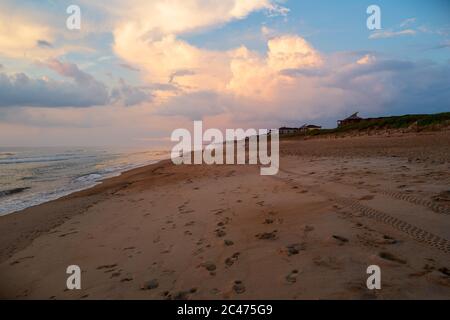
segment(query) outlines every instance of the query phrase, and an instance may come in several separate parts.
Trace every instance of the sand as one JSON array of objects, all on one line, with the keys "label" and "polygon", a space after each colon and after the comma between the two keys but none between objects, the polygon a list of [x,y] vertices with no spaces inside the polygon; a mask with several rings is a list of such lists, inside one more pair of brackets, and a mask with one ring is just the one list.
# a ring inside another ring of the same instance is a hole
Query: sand
[{"label": "sand", "polygon": [[[258,167],[246,165],[188,165],[176,166],[167,161],[130,171],[90,189],[0,218],[0,298],[17,299],[392,299],[450,299],[450,131],[430,133],[419,133],[282,141],[281,146],[281,169],[277,176],[260,176]],[[67,290],[66,285],[66,267],[77,264],[82,269],[81,290]],[[368,265],[378,265],[381,269],[381,290],[369,290],[366,286]]]}]

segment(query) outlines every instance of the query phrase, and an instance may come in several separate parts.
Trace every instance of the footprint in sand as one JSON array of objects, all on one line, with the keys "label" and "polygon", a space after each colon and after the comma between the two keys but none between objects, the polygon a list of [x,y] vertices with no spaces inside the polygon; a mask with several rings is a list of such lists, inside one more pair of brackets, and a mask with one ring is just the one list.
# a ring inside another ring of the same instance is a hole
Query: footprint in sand
[{"label": "footprint in sand", "polygon": [[216,269],[216,265],[213,263],[209,261],[202,263],[200,266],[211,272],[211,271],[215,271]]},{"label": "footprint in sand", "polygon": [[210,211],[216,215],[220,215],[224,212],[226,211],[223,209],[215,209]]},{"label": "footprint in sand", "polygon": [[188,291],[180,291],[174,294],[169,293],[171,292],[166,291],[161,294],[167,299],[170,300],[187,300],[189,299],[189,295],[193,294],[197,292],[197,288],[192,288]]},{"label": "footprint in sand", "polygon": [[288,283],[292,283],[291,284],[296,282],[297,280],[298,272],[299,271],[295,269],[291,271],[285,278],[285,279]]},{"label": "footprint in sand", "polygon": [[229,240],[224,240],[224,244],[227,246],[231,246],[235,243],[233,241]]},{"label": "footprint in sand", "polygon": [[220,237],[224,237],[226,234],[225,230],[224,232],[224,227],[223,227],[219,229],[216,229],[215,232],[216,236],[220,238]]},{"label": "footprint in sand", "polygon": [[159,287],[159,283],[158,279],[153,279],[146,282],[141,286],[141,290],[151,290],[155,289]]},{"label": "footprint in sand", "polygon": [[304,243],[294,243],[294,244],[287,245],[285,250],[288,256],[296,255],[300,253],[300,251],[302,251],[306,250],[306,244]]},{"label": "footprint in sand", "polygon": [[261,240],[274,240],[278,239],[277,232],[279,231],[275,230],[271,232],[266,232],[257,234],[254,236]]},{"label": "footprint in sand", "polygon": [[342,245],[350,241],[346,238],[341,236],[336,235],[332,235],[333,238],[337,240],[339,245]]},{"label": "footprint in sand", "polygon": [[235,293],[240,294],[244,293],[246,290],[245,286],[244,285],[241,280],[236,280],[233,285],[233,290]]},{"label": "footprint in sand", "polygon": [[392,237],[387,235],[383,235],[383,240],[379,241],[380,244],[389,244],[387,245],[397,244],[399,241]]},{"label": "footprint in sand", "polygon": [[216,274],[216,270],[217,268],[215,264],[211,262],[208,261],[201,264],[200,263],[200,267],[201,267],[205,268],[209,272],[211,276],[215,276]]},{"label": "footprint in sand", "polygon": [[225,264],[227,267],[231,267],[235,262],[237,262],[238,259],[240,255],[240,252],[237,252],[235,253],[230,257],[225,260]]},{"label": "footprint in sand", "polygon": [[171,248],[164,250],[159,253],[163,254],[167,254],[171,252]]},{"label": "footprint in sand", "polygon": [[112,264],[108,265],[102,265],[96,268],[98,270],[110,269],[112,272],[112,269],[114,269],[119,265],[115,264]]},{"label": "footprint in sand", "polygon": [[223,219],[218,224],[218,226],[222,226],[228,224],[232,219],[228,217],[226,217]]},{"label": "footprint in sand", "polygon": [[395,262],[402,264],[406,264],[408,262],[405,260],[397,257],[391,253],[387,252],[380,252],[379,255],[379,257],[383,258],[383,259]]},{"label": "footprint in sand", "polygon": [[450,277],[450,269],[446,267],[441,267],[443,268],[440,268],[437,270],[446,276]]}]

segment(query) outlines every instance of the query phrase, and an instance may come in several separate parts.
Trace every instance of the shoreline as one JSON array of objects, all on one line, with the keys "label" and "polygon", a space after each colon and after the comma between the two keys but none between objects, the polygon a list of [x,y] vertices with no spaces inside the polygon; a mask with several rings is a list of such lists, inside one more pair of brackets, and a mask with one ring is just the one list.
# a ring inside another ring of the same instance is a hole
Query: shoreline
[{"label": "shoreline", "polygon": [[[72,177],[72,181],[56,190],[51,190],[41,191],[38,195],[35,194],[33,198],[28,198],[26,201],[22,199],[20,203],[14,205],[19,208],[17,208],[10,211],[0,212],[0,216],[3,216],[19,212],[29,208],[37,206],[48,202],[57,200],[63,197],[94,187],[99,184],[101,184],[104,180],[116,177],[127,171],[153,164],[166,159],[162,159],[158,160],[151,160],[143,164],[130,164],[125,168],[113,170],[114,166],[105,168],[105,173],[99,173],[99,171],[95,171],[77,176]],[[33,190],[32,187],[27,186],[25,187],[14,187],[3,191],[4,194],[0,194],[0,197],[6,197],[29,190]],[[89,177],[92,175],[104,175],[99,179],[89,181],[87,179],[82,186],[80,186],[69,188],[70,183],[85,177]]]},{"label": "shoreline", "polygon": [[[95,184],[95,185],[78,190],[51,200],[0,216],[0,263],[6,258],[5,254],[10,255],[25,247],[41,234],[46,232],[51,229],[56,227],[74,215],[81,214],[89,205],[79,208],[74,212],[65,206],[65,202],[75,201],[79,198],[84,198],[89,199],[93,197],[96,198],[108,189],[113,187],[118,178],[117,184],[121,184],[120,180],[124,174],[133,174],[134,171],[138,172],[145,169],[168,161],[168,159],[163,160],[158,160],[154,163],[141,166],[123,171],[114,176],[105,178]],[[14,226],[17,226],[17,220],[21,220],[23,215],[29,214],[35,215],[32,220],[36,225],[31,225],[19,230],[14,230]],[[17,244],[9,244],[17,241],[4,241],[4,236],[10,232],[15,233],[20,232],[20,237]],[[57,209],[50,208],[51,213],[46,213],[47,206],[53,207],[53,203]],[[5,242],[10,245],[4,245]],[[91,202],[95,203],[96,199]]]},{"label": "shoreline", "polygon": [[[423,135],[406,134],[388,138],[377,136],[331,139],[289,140],[280,142],[281,170],[277,176],[259,176],[259,167],[247,165],[198,165],[174,166],[170,159],[126,171],[118,176],[105,179],[98,185],[0,218],[0,298],[79,299],[113,298],[118,299],[272,299],[336,298],[341,299],[430,298],[447,299],[450,285],[450,233],[448,196],[450,135],[447,131]],[[376,292],[365,289],[366,269],[370,263],[382,267],[384,289]],[[83,271],[82,290],[68,291],[65,287],[65,268],[72,264],[80,265]],[[371,216],[371,211],[391,218],[385,221],[402,221],[405,227],[400,228]],[[147,287],[148,281],[158,285],[154,290]],[[421,238],[420,234],[430,235],[432,242]],[[414,227],[422,233],[409,233]]]}]

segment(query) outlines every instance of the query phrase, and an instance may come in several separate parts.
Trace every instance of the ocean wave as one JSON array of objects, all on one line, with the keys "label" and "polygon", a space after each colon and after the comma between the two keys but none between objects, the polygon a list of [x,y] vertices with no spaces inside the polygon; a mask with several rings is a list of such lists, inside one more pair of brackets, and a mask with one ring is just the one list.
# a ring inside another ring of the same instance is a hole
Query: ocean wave
[{"label": "ocean wave", "polygon": [[30,187],[19,187],[17,188],[9,189],[1,191],[0,192],[0,197],[8,196],[11,195],[19,193],[24,191],[30,189]]},{"label": "ocean wave", "polygon": [[103,177],[104,176],[99,173],[91,173],[89,174],[80,176],[74,179],[76,180],[73,181],[78,182],[95,182],[101,180]]},{"label": "ocean wave", "polygon": [[92,158],[96,156],[82,156],[74,155],[68,154],[70,155],[61,155],[49,156],[35,157],[13,158],[0,159],[0,164],[12,164],[27,163],[48,162],[60,161],[73,160],[84,158]]},{"label": "ocean wave", "polygon": [[[8,186],[8,190],[0,191],[0,216],[14,212],[49,201],[54,200],[69,194],[92,187],[100,183],[104,179],[120,175],[122,172],[160,161],[149,152],[147,157],[142,155],[117,153],[98,150],[90,153],[84,152],[80,154],[81,149],[71,149],[44,155],[40,149],[38,154],[32,154],[28,151],[4,158],[0,158],[0,163],[6,166],[0,166],[0,174],[3,167],[6,172],[10,173],[9,163],[13,169],[13,174],[17,175],[17,184]],[[28,165],[24,168],[20,165],[13,166],[18,163],[31,163],[33,162],[51,162],[44,166],[39,163]],[[29,192],[22,192],[28,189],[21,186],[29,183],[32,188]]]}]

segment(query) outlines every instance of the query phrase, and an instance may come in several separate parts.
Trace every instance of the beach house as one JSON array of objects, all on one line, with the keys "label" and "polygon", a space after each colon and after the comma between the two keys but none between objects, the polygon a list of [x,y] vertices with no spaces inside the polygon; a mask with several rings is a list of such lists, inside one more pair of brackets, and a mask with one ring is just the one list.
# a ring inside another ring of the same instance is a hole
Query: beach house
[{"label": "beach house", "polygon": [[358,112],[355,112],[355,113],[348,117],[342,120],[338,120],[337,123],[338,127],[340,127],[352,124],[357,123],[363,120],[364,119],[358,116]]}]

